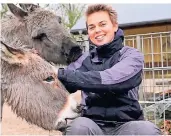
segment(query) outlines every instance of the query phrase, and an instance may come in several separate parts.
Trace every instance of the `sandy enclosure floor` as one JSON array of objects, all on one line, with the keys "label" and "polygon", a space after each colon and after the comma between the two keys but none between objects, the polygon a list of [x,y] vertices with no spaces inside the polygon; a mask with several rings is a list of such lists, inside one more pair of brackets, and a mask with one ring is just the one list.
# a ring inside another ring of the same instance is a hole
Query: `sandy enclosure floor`
[{"label": "sandy enclosure floor", "polygon": [[61,134],[59,131],[51,131],[49,134],[49,131],[47,131],[38,127],[37,126],[28,124],[25,120],[23,120],[15,115],[11,110],[10,107],[5,104],[3,108],[3,117],[1,127],[1,134],[4,135],[49,135],[50,133],[50,136],[58,135],[62,135]]}]

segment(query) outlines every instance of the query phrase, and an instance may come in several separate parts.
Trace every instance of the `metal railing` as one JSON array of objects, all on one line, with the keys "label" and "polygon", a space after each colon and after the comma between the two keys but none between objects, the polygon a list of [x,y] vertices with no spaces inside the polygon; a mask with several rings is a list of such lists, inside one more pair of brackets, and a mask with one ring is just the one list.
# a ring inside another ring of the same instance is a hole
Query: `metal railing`
[{"label": "metal railing", "polygon": [[[125,42],[124,40],[125,45],[128,45],[138,49],[142,52],[143,52],[145,61],[144,63],[143,80],[140,90],[140,102],[144,110],[144,112],[146,119],[150,120],[157,124],[162,120],[165,122],[166,119],[171,119],[171,32],[161,32],[159,33],[153,33],[134,35],[130,35],[125,37]],[[164,130],[165,128],[165,123],[164,125]]]}]

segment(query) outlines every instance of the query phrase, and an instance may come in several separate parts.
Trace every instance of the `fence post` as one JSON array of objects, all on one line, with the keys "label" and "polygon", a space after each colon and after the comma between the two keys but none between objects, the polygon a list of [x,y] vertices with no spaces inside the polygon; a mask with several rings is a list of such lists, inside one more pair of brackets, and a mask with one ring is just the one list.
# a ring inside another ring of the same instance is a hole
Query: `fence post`
[{"label": "fence post", "polygon": [[141,39],[140,35],[136,35],[136,39],[137,49],[142,52],[141,41]]}]

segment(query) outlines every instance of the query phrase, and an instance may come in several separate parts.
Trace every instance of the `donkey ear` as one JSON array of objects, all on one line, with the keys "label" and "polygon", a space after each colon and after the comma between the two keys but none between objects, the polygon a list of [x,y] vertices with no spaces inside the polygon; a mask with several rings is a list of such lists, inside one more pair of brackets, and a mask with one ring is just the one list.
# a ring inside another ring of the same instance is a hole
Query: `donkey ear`
[{"label": "donkey ear", "polygon": [[37,5],[31,4],[27,4],[19,3],[20,7],[24,10],[28,12],[32,12],[33,11],[37,8],[39,8],[39,6]]},{"label": "donkey ear", "polygon": [[25,18],[23,17],[28,15],[28,13],[24,11],[15,5],[11,3],[10,3],[8,4],[7,4],[10,10],[17,18],[21,19]]},{"label": "donkey ear", "polygon": [[1,59],[5,61],[10,64],[20,65],[24,62],[25,54],[23,50],[21,49],[16,49],[7,45],[3,42],[1,40]]}]

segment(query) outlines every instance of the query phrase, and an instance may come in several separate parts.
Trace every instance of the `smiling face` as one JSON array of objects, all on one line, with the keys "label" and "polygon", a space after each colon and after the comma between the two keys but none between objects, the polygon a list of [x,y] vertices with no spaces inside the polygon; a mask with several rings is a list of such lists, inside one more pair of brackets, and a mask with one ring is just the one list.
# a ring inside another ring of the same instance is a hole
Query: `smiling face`
[{"label": "smiling face", "polygon": [[118,28],[118,24],[116,23],[112,23],[112,21],[110,19],[108,12],[104,11],[97,11],[99,12],[95,12],[87,16],[87,20],[88,32],[89,37],[92,43],[93,42],[96,46],[100,46],[106,44],[110,42],[114,39],[115,33],[116,32]]}]

